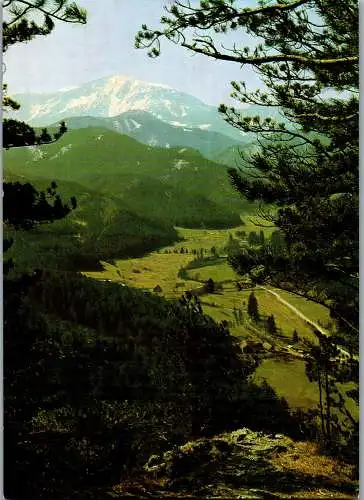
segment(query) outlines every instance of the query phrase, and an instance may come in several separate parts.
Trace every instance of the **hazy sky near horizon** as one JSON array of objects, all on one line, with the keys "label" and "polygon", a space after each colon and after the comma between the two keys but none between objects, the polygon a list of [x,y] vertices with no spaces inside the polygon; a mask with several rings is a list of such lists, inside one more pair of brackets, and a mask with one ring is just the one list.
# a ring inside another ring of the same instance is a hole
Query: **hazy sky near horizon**
[{"label": "hazy sky near horizon", "polygon": [[[230,80],[245,80],[249,87],[255,88],[259,84],[259,80],[251,70],[241,68],[239,64],[215,60],[189,52],[186,49],[163,40],[161,57],[154,59],[148,58],[146,50],[138,50],[134,48],[135,35],[143,23],[152,28],[158,27],[160,18],[165,13],[162,6],[173,2],[166,0],[77,0],[79,5],[86,8],[88,12],[88,23],[84,25],[75,25],[64,23],[57,23],[53,33],[46,37],[40,37],[28,43],[17,44],[8,50],[4,58],[6,70],[2,80],[9,85],[9,95],[26,92],[52,92],[60,89],[78,85],[96,79],[119,74],[150,82],[165,84],[184,92],[194,95],[209,104],[215,105],[228,101],[231,91]],[[231,47],[234,41],[240,46],[249,45],[249,39],[235,32],[226,37],[226,45]],[[244,0],[243,5],[252,5],[252,0]]]}]

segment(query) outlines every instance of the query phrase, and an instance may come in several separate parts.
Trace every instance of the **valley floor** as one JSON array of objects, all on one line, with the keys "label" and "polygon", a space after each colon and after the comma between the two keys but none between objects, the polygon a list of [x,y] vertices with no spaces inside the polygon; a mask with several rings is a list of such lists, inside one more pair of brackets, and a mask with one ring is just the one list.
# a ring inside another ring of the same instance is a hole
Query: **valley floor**
[{"label": "valley floor", "polygon": [[252,289],[237,290],[236,283],[238,277],[228,264],[225,257],[216,258],[211,264],[186,270],[181,278],[181,271],[196,258],[196,252],[204,250],[206,255],[210,255],[213,247],[218,250],[223,249],[230,235],[234,236],[240,230],[256,230],[255,226],[249,227],[245,226],[231,230],[197,230],[178,228],[182,241],[149,254],[141,258],[118,260],[111,264],[103,262],[104,270],[100,272],[87,272],[86,275],[95,279],[108,280],[160,294],[170,299],[180,298],[185,291],[201,289],[204,283],[210,278],[219,286],[219,291],[199,296],[203,311],[217,321],[227,320],[231,334],[239,338],[243,346],[248,341],[259,341],[264,344],[266,350],[261,364],[254,375],[257,382],[265,380],[282,396],[287,400],[291,408],[311,408],[318,403],[319,396],[316,384],[309,381],[305,373],[304,348],[300,341],[296,344],[291,340],[294,329],[301,340],[305,339],[315,342],[314,326],[324,327],[329,325],[329,313],[324,307],[284,291],[260,287],[254,287],[254,293],[257,299],[260,316],[265,318],[273,313],[277,328],[277,333],[271,336],[261,323],[256,324],[250,320],[247,314],[247,302]]}]

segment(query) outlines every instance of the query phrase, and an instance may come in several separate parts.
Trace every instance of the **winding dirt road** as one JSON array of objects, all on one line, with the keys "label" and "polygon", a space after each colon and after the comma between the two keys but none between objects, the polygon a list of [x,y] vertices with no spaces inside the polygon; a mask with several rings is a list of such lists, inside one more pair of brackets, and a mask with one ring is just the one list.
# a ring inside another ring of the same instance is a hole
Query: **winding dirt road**
[{"label": "winding dirt road", "polygon": [[[263,286],[259,285],[258,287],[264,290],[272,295],[279,301],[294,312],[298,316],[312,326],[317,330],[323,335],[327,337],[330,336],[329,332],[315,322],[310,319],[300,311],[294,306],[284,299],[278,293]],[[350,353],[341,347],[337,346],[338,350],[346,357],[350,357]],[[354,360],[356,357],[354,355]]]}]

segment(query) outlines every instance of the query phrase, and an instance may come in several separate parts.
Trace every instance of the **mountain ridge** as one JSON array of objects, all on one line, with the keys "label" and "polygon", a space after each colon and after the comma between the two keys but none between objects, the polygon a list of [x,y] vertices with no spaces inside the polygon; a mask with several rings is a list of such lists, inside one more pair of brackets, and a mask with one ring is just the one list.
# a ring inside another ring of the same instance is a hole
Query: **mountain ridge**
[{"label": "mountain ridge", "polygon": [[19,111],[8,113],[12,117],[26,121],[35,126],[43,126],[62,119],[78,116],[93,116],[101,118],[108,118],[116,116],[128,111],[147,111],[160,120],[179,127],[194,128],[203,127],[207,130],[223,133],[237,140],[241,139],[244,134],[226,123],[214,106],[207,105],[197,98],[191,95],[161,84],[145,82],[120,75],[115,75],[111,77],[98,79],[75,88],[51,93],[41,94],[29,93],[15,94],[14,98],[22,105]]},{"label": "mountain ridge", "polygon": [[[241,141],[235,140],[226,135],[220,133],[199,128],[184,128],[169,124],[163,121],[158,119],[150,113],[145,111],[129,111],[114,117],[104,118],[89,116],[72,117],[64,119],[69,130],[88,128],[106,128],[115,132],[129,136],[146,145],[166,148],[183,147],[197,149],[202,155],[213,156],[215,152],[219,152],[235,146],[243,147],[245,143],[243,136]],[[46,127],[50,130],[58,130],[60,124],[54,123]]]}]

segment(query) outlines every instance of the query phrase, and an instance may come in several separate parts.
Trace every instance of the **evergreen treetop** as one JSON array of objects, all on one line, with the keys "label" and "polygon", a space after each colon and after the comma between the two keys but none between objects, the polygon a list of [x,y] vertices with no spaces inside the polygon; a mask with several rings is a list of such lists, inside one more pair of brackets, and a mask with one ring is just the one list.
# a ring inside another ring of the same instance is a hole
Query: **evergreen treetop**
[{"label": "evergreen treetop", "polygon": [[50,34],[53,30],[55,26],[55,21],[61,21],[69,23],[86,23],[87,15],[86,10],[78,6],[75,2],[68,0],[5,0],[2,5],[4,10],[3,33],[3,53],[13,44],[30,41],[37,36]]}]

